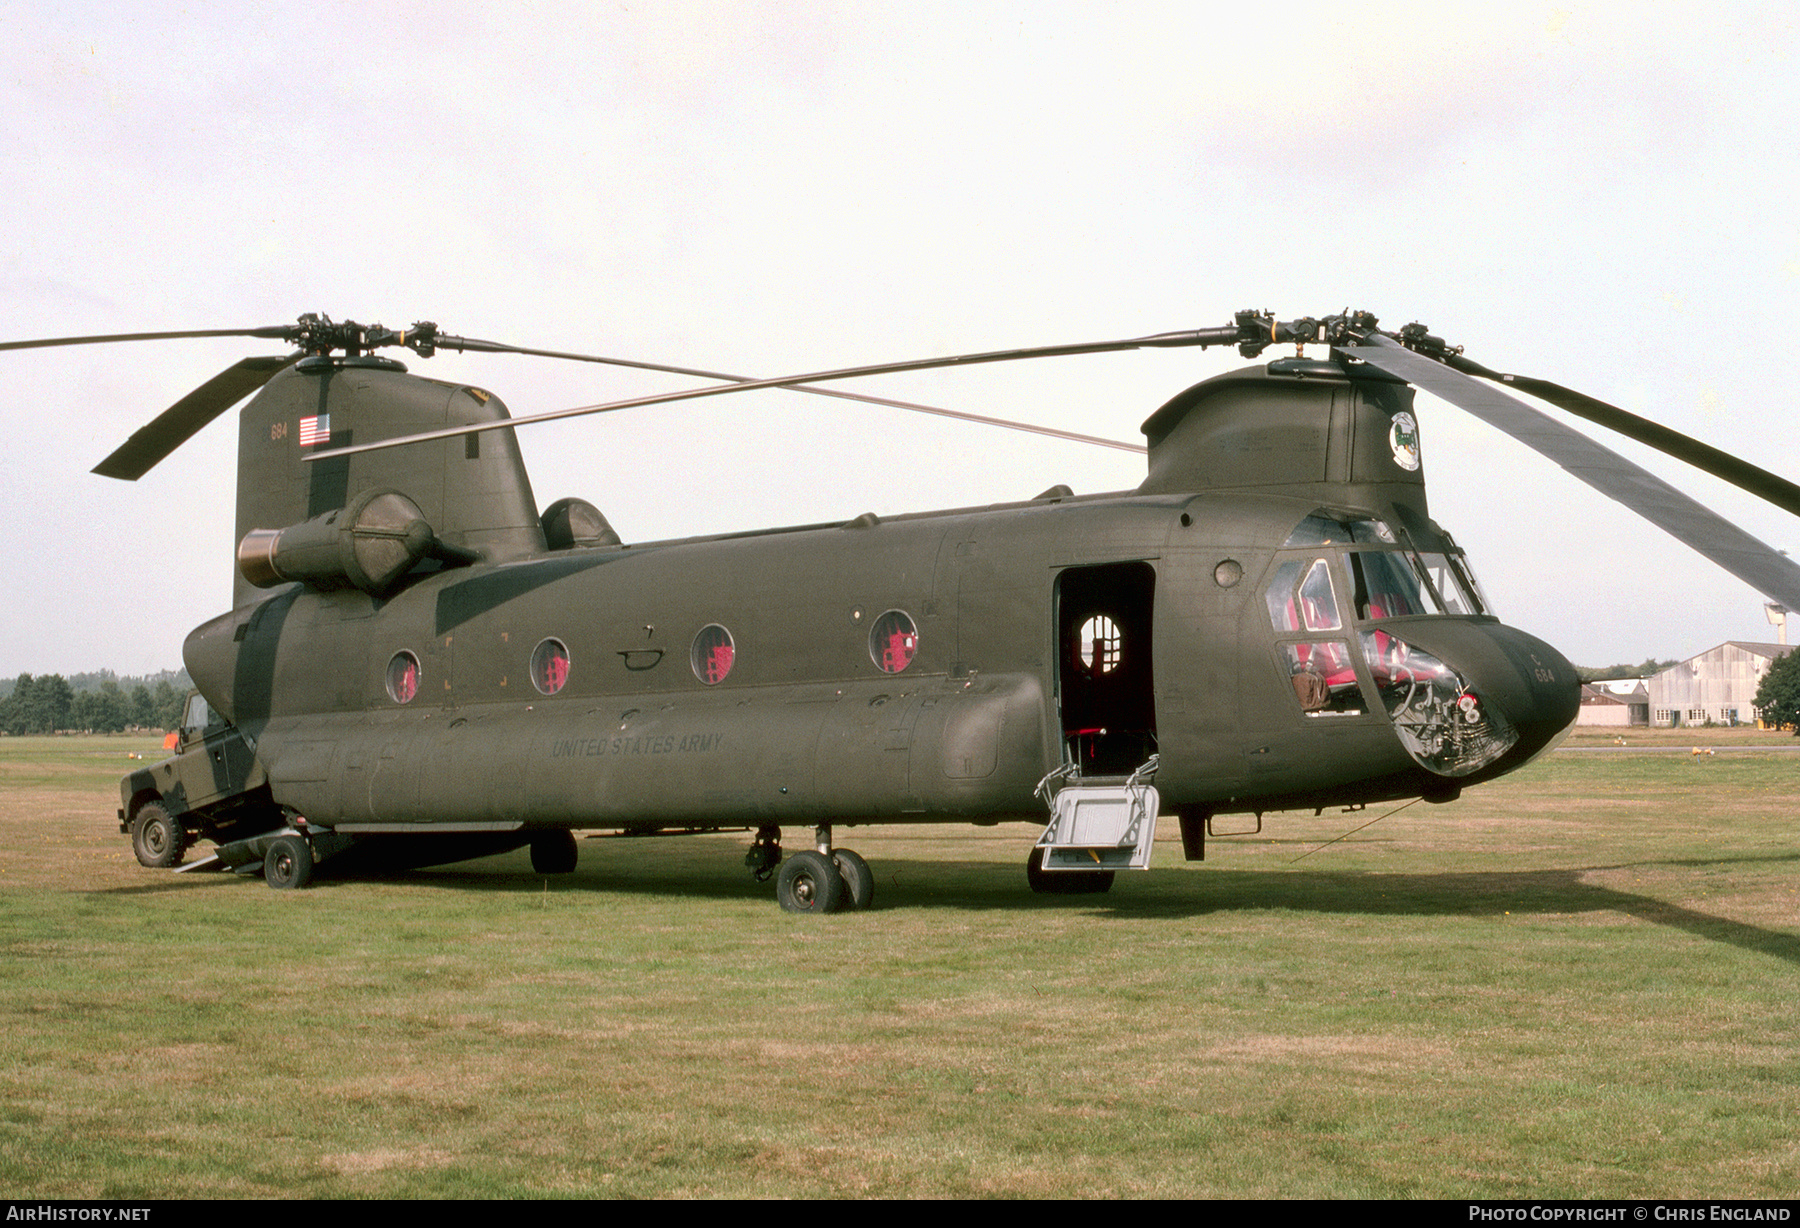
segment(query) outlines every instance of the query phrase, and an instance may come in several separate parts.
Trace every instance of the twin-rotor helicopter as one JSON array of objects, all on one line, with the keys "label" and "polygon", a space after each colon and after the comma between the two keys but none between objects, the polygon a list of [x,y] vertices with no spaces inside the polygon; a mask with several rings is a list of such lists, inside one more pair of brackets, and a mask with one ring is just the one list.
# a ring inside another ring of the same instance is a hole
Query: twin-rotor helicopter
[{"label": "twin-rotor helicopter", "polygon": [[[573,871],[581,835],[747,832],[746,866],[793,912],[868,908],[876,876],[836,832],[874,823],[1036,824],[1026,875],[1037,892],[1105,892],[1119,869],[1146,868],[1158,817],[1174,816],[1188,858],[1201,858],[1214,817],[1422,798],[1438,802],[1517,768],[1555,743],[1577,714],[1576,672],[1555,648],[1493,617],[1462,549],[1430,516],[1412,392],[1421,387],[1507,431],[1789,608],[1800,608],[1800,567],[1626,460],[1505,393],[1507,385],[1671,454],[1800,515],[1800,487],[1709,446],[1553,383],[1491,372],[1415,324],[1391,333],[1365,312],[1287,321],[1243,311],[1227,326],[1117,341],[979,353],[761,380],[627,361],[716,381],[696,389],[517,419],[486,389],[416,377],[376,348],[447,349],[619,362],[443,335],[430,323],[399,331],[305,316],[294,326],[13,341],[0,349],[205,336],[280,339],[292,352],[236,362],[137,432],[94,472],[134,480],[241,399],[234,607],[188,635],[183,656],[197,689],[173,756],[123,779],[119,822],[145,866],[178,867],[198,840],[218,847],[183,869],[228,869],[298,888],[323,864],[430,864],[528,847],[538,873]],[[1249,360],[1283,342],[1325,347],[1211,378],[1176,395],[1144,421],[1147,476],[1131,491],[1077,496],[1064,486],[1012,503],[657,542],[623,543],[596,506],[576,497],[538,506],[513,433],[533,421],[762,388],[794,388],[1013,426],[1019,424],[845,392],[836,383],[860,375],[1148,347],[1233,345]],[[806,847],[784,855],[782,833],[799,829]]]}]

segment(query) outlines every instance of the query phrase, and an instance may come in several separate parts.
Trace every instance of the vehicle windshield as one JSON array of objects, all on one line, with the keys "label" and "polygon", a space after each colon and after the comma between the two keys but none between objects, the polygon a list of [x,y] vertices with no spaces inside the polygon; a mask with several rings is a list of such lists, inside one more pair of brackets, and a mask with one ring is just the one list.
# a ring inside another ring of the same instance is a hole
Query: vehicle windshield
[{"label": "vehicle windshield", "polygon": [[211,724],[211,712],[206,700],[199,693],[189,696],[183,721],[183,729],[205,729]]}]

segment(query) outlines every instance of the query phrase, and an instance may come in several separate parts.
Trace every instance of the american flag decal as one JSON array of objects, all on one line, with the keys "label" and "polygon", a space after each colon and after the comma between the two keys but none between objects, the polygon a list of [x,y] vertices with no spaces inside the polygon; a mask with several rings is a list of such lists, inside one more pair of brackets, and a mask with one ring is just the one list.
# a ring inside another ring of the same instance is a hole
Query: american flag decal
[{"label": "american flag decal", "polygon": [[328,414],[304,417],[299,422],[298,442],[301,447],[313,446],[328,441],[331,433]]}]

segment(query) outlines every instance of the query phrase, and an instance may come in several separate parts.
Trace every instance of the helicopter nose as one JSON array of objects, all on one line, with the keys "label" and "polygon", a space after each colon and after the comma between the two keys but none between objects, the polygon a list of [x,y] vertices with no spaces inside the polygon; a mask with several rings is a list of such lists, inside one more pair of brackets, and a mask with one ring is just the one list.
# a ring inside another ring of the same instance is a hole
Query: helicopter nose
[{"label": "helicopter nose", "polygon": [[1557,650],[1537,638],[1503,624],[1434,618],[1379,626],[1363,631],[1363,646],[1384,705],[1400,739],[1417,762],[1439,775],[1462,778],[1496,776],[1524,764],[1558,742],[1578,715],[1580,686],[1575,669]]}]

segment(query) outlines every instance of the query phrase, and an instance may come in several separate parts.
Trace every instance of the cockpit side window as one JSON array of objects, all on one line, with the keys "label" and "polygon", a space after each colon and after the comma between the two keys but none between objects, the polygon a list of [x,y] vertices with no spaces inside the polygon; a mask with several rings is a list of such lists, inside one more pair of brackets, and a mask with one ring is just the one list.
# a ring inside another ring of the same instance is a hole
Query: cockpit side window
[{"label": "cockpit side window", "polygon": [[1355,668],[1350,657],[1348,644],[1344,639],[1283,644],[1282,648],[1291,684],[1302,711],[1308,716],[1341,715],[1361,715],[1365,710]]},{"label": "cockpit side window", "polygon": [[1331,581],[1329,567],[1325,559],[1285,561],[1277,568],[1265,595],[1272,625],[1276,631],[1315,631],[1338,630],[1342,624]]},{"label": "cockpit side window", "polygon": [[[1336,595],[1328,558],[1302,558],[1284,560],[1274,569],[1265,597],[1271,625],[1278,635],[1278,650],[1301,711],[1309,717],[1362,714],[1365,710],[1361,687],[1349,643],[1344,639],[1311,638],[1317,633],[1341,632],[1344,621]],[[1290,637],[1307,637],[1291,642]]]},{"label": "cockpit side window", "polygon": [[1300,589],[1303,619],[1307,631],[1339,630],[1342,625],[1330,578],[1329,567],[1324,559],[1317,559],[1308,570]]}]

